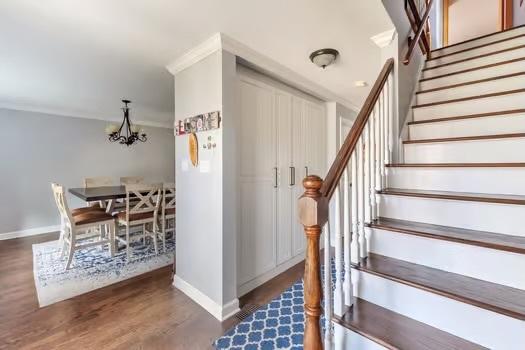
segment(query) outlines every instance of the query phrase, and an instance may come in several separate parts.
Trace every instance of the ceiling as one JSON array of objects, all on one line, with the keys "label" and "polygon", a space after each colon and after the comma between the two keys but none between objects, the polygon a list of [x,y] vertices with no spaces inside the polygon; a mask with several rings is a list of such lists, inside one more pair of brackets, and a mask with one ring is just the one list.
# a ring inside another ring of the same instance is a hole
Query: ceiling
[{"label": "ceiling", "polygon": [[[380,0],[264,0],[91,0],[87,1],[57,0],[1,0],[0,8],[0,107],[19,108],[73,116],[110,120],[121,119],[120,101],[124,97],[133,100],[133,119],[152,125],[171,126],[173,121],[173,78],[165,66],[217,32],[222,32],[246,45],[357,106],[361,105],[370,87],[356,88],[353,81],[363,80],[372,84],[381,66],[379,48],[370,40],[371,36],[394,28]],[[337,64],[322,70],[311,63],[308,58],[310,52],[323,47],[337,48],[341,54]]]}]

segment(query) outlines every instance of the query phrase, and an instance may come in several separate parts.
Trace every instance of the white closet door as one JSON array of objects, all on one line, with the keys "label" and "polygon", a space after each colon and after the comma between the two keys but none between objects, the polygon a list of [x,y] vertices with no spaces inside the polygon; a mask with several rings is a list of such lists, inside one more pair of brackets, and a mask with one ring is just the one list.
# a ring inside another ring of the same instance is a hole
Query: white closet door
[{"label": "white closet door", "polygon": [[290,208],[296,205],[292,198],[293,183],[294,179],[290,178],[293,174],[292,165],[292,132],[293,128],[292,111],[292,96],[285,92],[277,90],[275,93],[275,108],[277,144],[277,164],[279,172],[279,184],[277,192],[277,263],[280,264],[292,258],[292,222],[293,218],[290,214]]},{"label": "white closet door", "polygon": [[241,111],[240,120],[242,132],[240,134],[240,186],[240,250],[239,283],[243,284],[275,268],[276,264],[276,230],[275,226],[276,210],[276,201],[274,183],[274,174],[276,147],[274,103],[274,91],[265,85],[249,79],[240,78],[240,107]]},{"label": "white closet door", "polygon": [[326,122],[325,108],[318,104],[307,101],[305,103],[305,118],[306,156],[306,165],[308,168],[309,174],[317,175],[323,178],[325,177],[327,171],[327,167]]},{"label": "white closet door", "polygon": [[293,146],[293,164],[296,169],[296,184],[292,189],[292,197],[293,204],[291,208],[293,244],[293,255],[296,256],[303,253],[305,249],[306,241],[304,229],[299,220],[297,205],[297,200],[304,192],[304,188],[301,181],[306,177],[306,159],[308,156],[306,153],[306,130],[305,107],[306,101],[298,97],[293,97],[293,104],[292,116],[293,124],[292,138]]}]

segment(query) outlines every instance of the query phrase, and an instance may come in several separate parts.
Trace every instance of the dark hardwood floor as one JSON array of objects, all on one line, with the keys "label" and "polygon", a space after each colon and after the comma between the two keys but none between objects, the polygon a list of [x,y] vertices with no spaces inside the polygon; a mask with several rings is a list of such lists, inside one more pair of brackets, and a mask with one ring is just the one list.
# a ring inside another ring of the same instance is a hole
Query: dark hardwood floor
[{"label": "dark hardwood floor", "polygon": [[[221,323],[171,284],[171,266],[64,301],[42,308],[38,307],[32,269],[32,244],[57,239],[56,233],[0,242],[0,349],[211,349],[213,341],[240,321],[233,317]],[[302,276],[304,271],[304,264],[300,263],[240,299],[241,306],[247,304],[263,305],[278,295]]]}]

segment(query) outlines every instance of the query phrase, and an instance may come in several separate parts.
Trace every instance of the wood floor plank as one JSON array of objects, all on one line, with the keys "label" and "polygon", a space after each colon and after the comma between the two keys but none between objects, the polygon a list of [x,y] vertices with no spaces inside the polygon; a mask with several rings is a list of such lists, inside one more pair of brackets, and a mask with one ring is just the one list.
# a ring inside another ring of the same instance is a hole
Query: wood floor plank
[{"label": "wood floor plank", "polygon": [[370,253],[368,258],[362,260],[356,268],[362,271],[369,273],[449,298],[521,320],[525,320],[525,291],[465,276],[399,260],[392,258]]},{"label": "wood floor plank", "polygon": [[341,318],[335,317],[334,320],[339,324],[390,349],[417,350],[480,350],[486,348],[440,330],[397,313],[391,311],[362,299],[356,298],[353,305]]},{"label": "wood floor plank", "polygon": [[521,254],[525,254],[525,237],[517,236],[481,231],[416,222],[381,217],[371,223],[369,227],[395,232],[414,235],[429,238],[449,241],[478,246]]}]

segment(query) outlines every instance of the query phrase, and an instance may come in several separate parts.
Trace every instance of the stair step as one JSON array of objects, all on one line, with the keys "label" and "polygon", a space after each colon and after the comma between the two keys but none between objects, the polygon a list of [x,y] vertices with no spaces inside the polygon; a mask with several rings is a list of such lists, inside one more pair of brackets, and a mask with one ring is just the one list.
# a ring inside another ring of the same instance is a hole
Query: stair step
[{"label": "stair step", "polygon": [[525,56],[525,47],[524,43],[519,45],[480,55],[466,58],[432,67],[424,68],[422,71],[422,78],[429,78],[466,70],[491,64],[499,63]]},{"label": "stair step", "polygon": [[479,118],[488,117],[507,115],[514,115],[518,116],[525,113],[525,109],[513,109],[515,110],[498,111],[496,112],[482,113],[463,115],[451,117],[443,117],[413,121],[406,123],[409,125],[417,125],[431,123],[447,122],[452,121],[458,120]]},{"label": "stair step", "polygon": [[502,139],[513,138],[521,138],[525,137],[525,133],[516,133],[514,134],[509,134],[487,135],[473,136],[457,137],[443,138],[427,139],[411,140],[407,140],[403,141],[403,144],[413,144],[426,143],[449,142],[469,141],[480,140]]},{"label": "stair step", "polygon": [[430,67],[430,66],[439,64],[443,63],[447,60],[458,59],[469,56],[476,56],[485,53],[494,51],[499,49],[504,48],[504,45],[510,45],[509,41],[517,39],[523,38],[525,35],[524,33],[515,33],[517,34],[508,37],[485,43],[466,48],[452,52],[434,56],[426,60],[426,65]]},{"label": "stair step", "polygon": [[430,89],[422,90],[416,92],[416,104],[425,104],[442,101],[460,98],[464,98],[475,95],[486,94],[521,89],[525,88],[525,80],[524,82],[525,71],[508,74],[482,79],[468,81],[460,83],[448,85]]},{"label": "stair step", "polygon": [[492,43],[499,40],[515,36],[525,31],[525,25],[522,25],[514,27],[501,31],[495,32],[456,43],[437,49],[431,50],[431,57],[440,57],[444,55],[474,47],[478,46]]},{"label": "stair step", "polygon": [[503,75],[515,73],[523,71],[525,64],[525,56],[509,59],[500,62],[490,63],[475,67],[469,67],[465,69],[440,75],[436,75],[432,77],[424,78],[419,80],[420,89],[422,90],[435,88],[448,85],[457,84],[474,80],[479,80],[487,78],[496,77]]},{"label": "stair step", "polygon": [[515,236],[475,230],[471,230],[453,227],[429,224],[389,218],[379,218],[371,223],[369,227],[424,237],[429,238],[454,242],[516,253],[521,254],[525,254],[525,237]]},{"label": "stair step", "polygon": [[389,188],[377,192],[380,194],[411,197],[427,198],[463,201],[506,204],[519,205],[525,205],[525,196],[519,195],[490,194],[444,191],[419,190],[411,189],[406,189]]},{"label": "stair step", "polygon": [[355,298],[353,306],[341,317],[334,317],[333,319],[336,323],[389,349],[418,350],[441,350],[445,349],[458,350],[478,350],[486,348],[435,328],[359,298]]},{"label": "stair step", "polygon": [[448,298],[520,320],[525,320],[525,291],[518,289],[480,280],[473,278],[399,260],[376,254],[370,254],[367,258],[363,259],[360,264],[354,267],[360,270],[384,278]]},{"label": "stair step", "polygon": [[395,163],[391,164],[387,164],[386,167],[395,168],[408,168],[412,167],[419,168],[423,167],[424,168],[432,167],[443,168],[459,168],[463,167],[470,168],[488,168],[497,167],[495,168],[504,167],[525,167],[525,163]]}]

